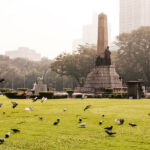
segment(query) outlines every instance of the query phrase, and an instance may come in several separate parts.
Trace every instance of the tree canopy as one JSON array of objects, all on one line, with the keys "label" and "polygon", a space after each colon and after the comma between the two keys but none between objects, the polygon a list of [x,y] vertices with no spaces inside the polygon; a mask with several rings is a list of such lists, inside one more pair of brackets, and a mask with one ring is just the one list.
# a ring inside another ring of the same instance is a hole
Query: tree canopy
[{"label": "tree canopy", "polygon": [[150,27],[142,27],[130,33],[125,33],[118,36],[117,39],[116,45],[117,45],[119,49],[118,50],[115,59],[116,59],[115,62],[117,70],[122,77],[126,80],[133,80],[142,79],[145,81],[150,83]]}]

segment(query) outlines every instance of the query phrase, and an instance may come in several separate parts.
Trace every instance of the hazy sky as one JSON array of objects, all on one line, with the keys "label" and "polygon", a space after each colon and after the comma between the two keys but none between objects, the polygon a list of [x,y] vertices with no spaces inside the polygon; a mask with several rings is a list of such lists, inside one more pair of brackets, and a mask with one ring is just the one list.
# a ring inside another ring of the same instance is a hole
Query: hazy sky
[{"label": "hazy sky", "polygon": [[92,16],[94,12],[100,13],[103,12],[108,15],[108,21],[111,25],[111,32],[112,40],[119,32],[119,0],[2,0],[0,3],[0,53],[4,55],[4,51],[11,50],[15,50],[19,47],[28,47],[35,50],[45,56],[52,58],[56,57],[59,54],[64,51],[71,52],[72,50],[72,44],[73,40],[77,39],[82,37],[82,29],[83,25],[90,24],[92,21]]}]

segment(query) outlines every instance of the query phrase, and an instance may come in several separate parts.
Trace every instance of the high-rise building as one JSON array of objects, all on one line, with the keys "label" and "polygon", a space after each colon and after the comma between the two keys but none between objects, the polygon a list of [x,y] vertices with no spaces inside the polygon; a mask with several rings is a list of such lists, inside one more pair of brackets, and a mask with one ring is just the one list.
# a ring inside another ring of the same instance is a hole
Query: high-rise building
[{"label": "high-rise building", "polygon": [[137,29],[142,26],[150,26],[150,0],[120,0],[120,33],[127,33],[132,31],[133,30]]}]

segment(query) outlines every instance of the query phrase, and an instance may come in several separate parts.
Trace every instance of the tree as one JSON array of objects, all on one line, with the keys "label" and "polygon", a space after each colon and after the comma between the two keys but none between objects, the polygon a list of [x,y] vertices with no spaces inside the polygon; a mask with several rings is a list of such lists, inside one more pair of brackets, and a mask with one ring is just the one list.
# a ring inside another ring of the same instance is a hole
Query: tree
[{"label": "tree", "polygon": [[117,70],[121,76],[125,78],[125,80],[131,80],[142,79],[150,83],[150,27],[142,27],[130,33],[125,33],[118,36],[117,39],[116,45],[120,48],[119,49],[117,52],[117,56],[115,62]]},{"label": "tree", "polygon": [[95,65],[96,53],[96,48],[95,46],[91,46],[87,44],[83,46],[81,44],[79,48],[79,49],[71,54],[64,53],[60,55],[55,59],[54,63],[52,63],[51,67],[52,71],[53,71],[61,75],[62,76],[69,76],[76,80],[78,84],[82,87],[84,84],[85,78],[86,80],[87,75]]}]

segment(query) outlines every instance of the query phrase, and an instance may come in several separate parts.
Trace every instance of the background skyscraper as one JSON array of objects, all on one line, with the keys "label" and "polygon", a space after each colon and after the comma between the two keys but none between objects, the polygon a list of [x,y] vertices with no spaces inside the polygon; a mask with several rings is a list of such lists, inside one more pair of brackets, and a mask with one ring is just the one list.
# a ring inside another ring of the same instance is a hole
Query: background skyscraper
[{"label": "background skyscraper", "polygon": [[142,26],[150,26],[150,0],[120,0],[120,33],[132,32],[130,31],[137,29]]}]

